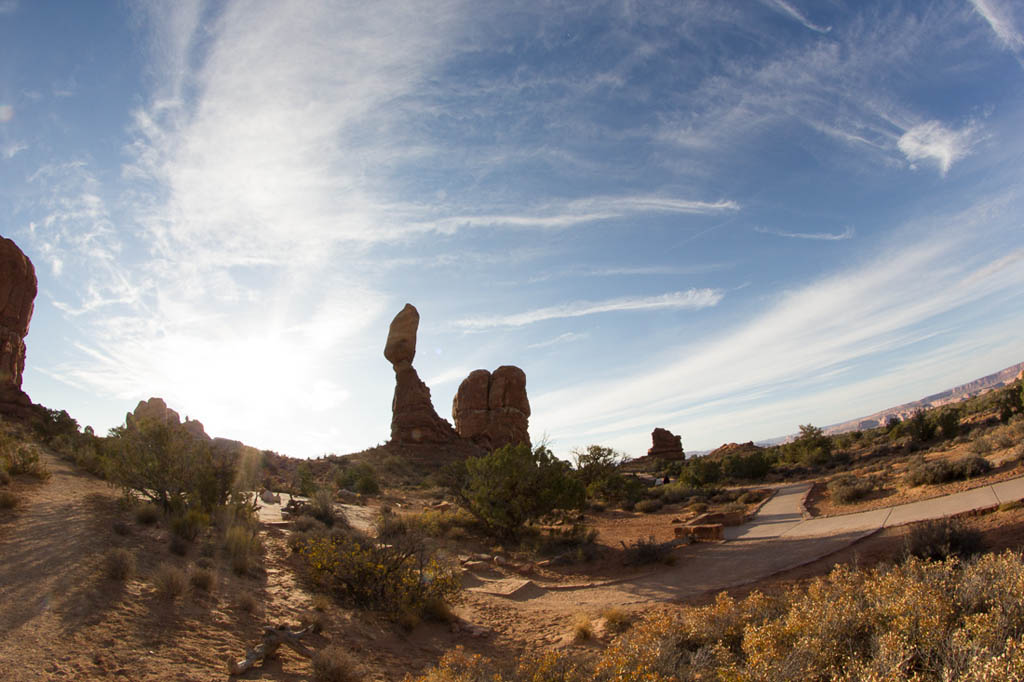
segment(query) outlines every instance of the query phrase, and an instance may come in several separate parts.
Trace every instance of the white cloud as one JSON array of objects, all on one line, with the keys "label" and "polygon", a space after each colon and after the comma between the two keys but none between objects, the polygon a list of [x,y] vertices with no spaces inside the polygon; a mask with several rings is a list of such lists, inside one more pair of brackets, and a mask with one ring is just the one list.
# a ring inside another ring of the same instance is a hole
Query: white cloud
[{"label": "white cloud", "polygon": [[854,227],[848,226],[840,233],[803,233],[789,232],[759,227],[754,228],[755,232],[783,237],[811,240],[838,241],[852,239],[855,233]]},{"label": "white cloud", "polygon": [[540,308],[520,313],[495,316],[477,316],[456,321],[455,326],[470,330],[477,330],[496,327],[519,327],[546,320],[572,318],[602,313],[650,310],[679,309],[700,309],[715,306],[720,302],[724,295],[721,291],[707,288],[674,292],[648,297],[624,297],[595,302],[589,301],[580,301]]},{"label": "white cloud", "polygon": [[958,131],[948,129],[937,121],[929,121],[910,128],[898,139],[898,147],[912,164],[919,161],[933,161],[938,167],[944,177],[954,163],[970,153],[975,133],[974,128],[970,126]]},{"label": "white cloud", "polygon": [[533,349],[543,348],[577,341],[589,338],[589,333],[566,332],[555,337],[547,340],[526,345],[526,348]]},{"label": "white cloud", "polygon": [[970,0],[973,7],[985,20],[989,25],[1002,45],[1019,56],[1024,50],[1024,36],[1016,27],[1013,19],[1011,7],[1009,3],[1005,5],[997,0]]},{"label": "white cloud", "polygon": [[821,26],[812,22],[802,13],[790,3],[783,0],[766,0],[767,5],[789,16],[811,30],[820,33],[827,33],[832,30],[830,26]]},{"label": "white cloud", "polygon": [[[913,399],[897,381],[871,365],[883,358],[899,366],[920,345],[933,346],[938,357],[954,358],[954,344],[960,331],[955,314],[969,314],[973,306],[993,303],[1024,289],[1024,269],[1014,267],[1020,260],[1020,248],[1003,257],[994,246],[986,259],[965,247],[1012,225],[1016,207],[982,202],[954,216],[921,221],[927,225],[927,240],[907,226],[879,250],[884,254],[871,262],[808,284],[777,299],[763,314],[713,339],[666,349],[662,354],[622,367],[620,377],[579,383],[531,397],[535,429],[550,431],[574,444],[616,438],[637,441],[655,425],[682,424],[707,444],[716,437],[770,437],[780,421],[788,421],[787,430],[827,408],[837,420],[857,416],[843,411],[841,403],[822,404],[814,401],[815,391],[828,391],[834,401],[848,381],[831,382],[829,375],[837,371],[881,375],[871,386],[877,401],[882,393]],[[729,405],[742,420],[728,424],[725,417],[710,417]],[[1014,320],[1006,318],[999,333],[1007,333]],[[742,424],[746,435],[736,436],[736,424]]]},{"label": "white cloud", "polygon": [[0,123],[8,122],[13,119],[14,113],[14,107],[11,105],[0,105]]},{"label": "white cloud", "polygon": [[11,159],[20,152],[29,149],[26,144],[18,142],[13,142],[0,149],[0,153],[7,159]]}]

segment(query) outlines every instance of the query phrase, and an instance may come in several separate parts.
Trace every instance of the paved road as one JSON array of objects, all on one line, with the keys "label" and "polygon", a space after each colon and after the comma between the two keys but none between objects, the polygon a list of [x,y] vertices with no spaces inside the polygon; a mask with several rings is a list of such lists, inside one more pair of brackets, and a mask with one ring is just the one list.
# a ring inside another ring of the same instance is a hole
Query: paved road
[{"label": "paved road", "polygon": [[1024,499],[1024,478],[1017,478],[945,496],[885,508],[830,517],[803,518],[800,502],[811,486],[804,483],[782,487],[752,521],[741,526],[726,529],[726,539],[731,540],[748,540],[778,538],[789,539],[821,537],[859,533],[996,506],[1002,503]]}]

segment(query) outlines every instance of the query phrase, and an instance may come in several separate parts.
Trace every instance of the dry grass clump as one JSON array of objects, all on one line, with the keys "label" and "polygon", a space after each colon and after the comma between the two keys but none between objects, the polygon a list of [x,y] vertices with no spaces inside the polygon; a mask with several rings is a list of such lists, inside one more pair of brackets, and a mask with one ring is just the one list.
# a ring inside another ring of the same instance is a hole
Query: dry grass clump
[{"label": "dry grass clump", "polygon": [[259,539],[257,529],[246,524],[237,524],[230,527],[225,534],[225,548],[228,554],[232,569],[237,575],[246,575],[254,569],[255,558],[262,549],[262,544]]},{"label": "dry grass clump", "polygon": [[660,510],[663,508],[664,504],[662,500],[657,498],[647,499],[637,502],[634,507],[635,510],[642,513],[652,513]]},{"label": "dry grass clump", "polygon": [[574,642],[583,642],[592,639],[594,635],[593,626],[590,617],[583,613],[575,615],[572,632]]},{"label": "dry grass clump", "polygon": [[209,569],[199,566],[194,566],[191,571],[189,577],[189,582],[194,589],[209,593],[214,581],[213,574]]},{"label": "dry grass clump", "polygon": [[341,648],[335,645],[329,645],[315,654],[312,662],[313,672],[312,679],[316,682],[358,682],[361,678],[357,671],[358,666],[355,660]]},{"label": "dry grass clump", "polygon": [[939,560],[951,557],[968,557],[980,551],[982,544],[982,537],[980,533],[970,528],[957,518],[940,518],[912,525],[905,541],[905,555],[925,559]]},{"label": "dry grass clump", "polygon": [[116,548],[108,551],[105,556],[105,572],[108,578],[119,581],[124,581],[134,575],[136,568],[136,564],[134,556],[126,549],[122,548]]},{"label": "dry grass clump", "polygon": [[971,455],[957,461],[939,460],[927,462],[922,458],[910,465],[907,470],[906,481],[910,486],[917,486],[927,484],[934,485],[956,480],[968,479],[988,473],[992,468],[991,462],[979,455]]},{"label": "dry grass clump", "polygon": [[187,579],[185,573],[179,568],[170,564],[164,563],[157,568],[152,579],[153,584],[156,589],[157,596],[165,600],[172,600],[184,593],[187,586]]},{"label": "dry grass clump", "polygon": [[516,671],[500,671],[488,660],[456,650],[444,655],[437,667],[414,680],[421,682],[559,680],[563,682],[705,680],[852,680],[987,681],[1020,679],[1024,666],[1024,557],[1016,551],[964,561],[955,558],[937,563],[912,559],[904,564],[866,571],[843,567],[775,598],[755,592],[740,601],[721,593],[713,604],[657,613],[642,620],[611,643],[593,662],[561,654],[564,675],[536,678],[533,663],[525,663]]},{"label": "dry grass clump", "polygon": [[621,633],[628,629],[633,624],[633,619],[625,612],[614,607],[610,607],[602,611],[600,615],[604,620],[608,630],[615,633]]},{"label": "dry grass clump", "polygon": [[623,564],[628,565],[645,565],[655,563],[663,563],[669,565],[675,562],[672,553],[673,547],[671,543],[658,543],[652,536],[645,540],[641,538],[629,545],[623,544],[624,553]]}]

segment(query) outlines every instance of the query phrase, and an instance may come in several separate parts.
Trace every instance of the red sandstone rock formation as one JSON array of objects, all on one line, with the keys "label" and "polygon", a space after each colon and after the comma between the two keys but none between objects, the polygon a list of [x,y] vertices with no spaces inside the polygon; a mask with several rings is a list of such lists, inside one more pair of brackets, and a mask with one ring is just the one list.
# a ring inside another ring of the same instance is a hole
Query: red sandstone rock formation
[{"label": "red sandstone rock formation", "polygon": [[415,307],[407,303],[391,323],[384,353],[385,357],[392,363],[396,376],[396,385],[392,406],[391,442],[399,445],[444,444],[457,440],[458,436],[450,423],[438,416],[431,402],[429,389],[419,377],[411,362],[414,358],[419,315]]},{"label": "red sandstone rock formation", "polygon": [[452,413],[458,435],[488,450],[499,448],[507,444],[530,444],[528,425],[530,410],[526,389],[526,375],[520,368],[513,366],[501,366],[492,373],[482,369],[474,370],[463,380],[453,401]]},{"label": "red sandstone rock formation", "polygon": [[182,422],[179,413],[168,407],[165,401],[158,397],[152,397],[148,400],[140,401],[134,411],[126,414],[125,423],[127,427],[132,428],[138,421],[152,421],[180,427],[194,436],[206,440],[210,440],[210,436],[206,433],[201,421],[188,419]]},{"label": "red sandstone rock formation", "polygon": [[0,412],[22,416],[27,416],[32,406],[31,399],[21,390],[26,354],[24,339],[27,335],[33,311],[34,301],[38,288],[34,267],[31,262],[12,240],[0,237]]},{"label": "red sandstone rock formation", "polygon": [[676,436],[666,429],[660,428],[655,428],[652,433],[652,446],[648,451],[648,456],[655,457],[667,460],[678,460],[685,459],[685,455],[681,443],[681,436]]}]

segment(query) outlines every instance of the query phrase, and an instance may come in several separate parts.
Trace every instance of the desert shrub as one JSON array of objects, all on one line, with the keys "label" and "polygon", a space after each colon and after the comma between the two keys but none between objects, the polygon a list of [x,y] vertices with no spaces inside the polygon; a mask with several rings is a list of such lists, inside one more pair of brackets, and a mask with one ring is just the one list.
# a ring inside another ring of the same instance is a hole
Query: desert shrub
[{"label": "desert shrub", "polygon": [[822,465],[828,463],[832,456],[833,443],[831,438],[825,435],[823,429],[809,424],[799,426],[800,435],[792,442],[780,447],[779,451],[784,460],[806,466]]},{"label": "desert shrub", "polygon": [[865,497],[875,489],[875,481],[871,479],[865,479],[852,475],[844,475],[831,480],[827,486],[832,501],[838,504],[850,504]]},{"label": "desert shrub", "polygon": [[151,525],[156,523],[160,519],[161,513],[160,509],[155,504],[149,503],[145,503],[138,506],[135,511],[135,521],[143,525]]},{"label": "desert shrub", "polygon": [[706,512],[710,506],[705,502],[691,502],[689,506],[690,509],[698,514]]},{"label": "desert shrub", "polygon": [[310,579],[315,587],[332,594],[343,603],[356,607],[384,611],[396,616],[405,613],[422,614],[431,599],[446,601],[459,591],[459,583],[453,573],[429,553],[418,538],[406,536],[384,545],[353,532],[310,538],[299,549]]},{"label": "desert shrub", "polygon": [[344,526],[348,524],[343,512],[335,508],[333,491],[325,488],[321,488],[314,493],[310,501],[310,507],[311,515],[328,527],[332,527],[336,522],[340,522]]},{"label": "desert shrub", "polygon": [[623,564],[628,565],[645,565],[653,563],[660,563],[671,564],[673,560],[672,552],[673,548],[672,543],[657,543],[652,535],[647,539],[640,538],[628,545],[622,542],[624,551]]},{"label": "desert shrub", "polygon": [[323,631],[329,625],[330,621],[326,613],[322,610],[313,609],[304,613],[300,617],[300,622],[303,627],[307,627],[312,626],[313,632],[318,633]]},{"label": "desert shrub", "polygon": [[968,447],[971,453],[978,455],[982,455],[990,453],[993,449],[993,442],[986,437],[978,437],[971,441]]},{"label": "desert shrub", "polygon": [[663,508],[664,504],[661,499],[653,498],[655,499],[647,499],[639,501],[634,505],[634,509],[642,513],[652,513],[660,510]]},{"label": "desert shrub", "polygon": [[209,569],[198,566],[194,566],[189,575],[189,581],[193,588],[205,592],[209,592],[213,584],[213,574]]},{"label": "desert shrub", "polygon": [[341,489],[349,490],[360,494],[371,495],[380,492],[380,487],[376,471],[369,465],[365,463],[358,463],[349,466],[338,472],[335,477],[335,484]]},{"label": "desert shrub", "polygon": [[129,494],[136,494],[157,504],[167,511],[182,511],[192,506],[209,511],[226,504],[230,498],[235,474],[233,458],[215,450],[208,441],[197,438],[180,426],[149,420],[135,420],[130,427],[123,426],[112,429],[107,448],[108,479]]},{"label": "desert shrub", "polygon": [[722,467],[720,462],[706,457],[692,457],[686,461],[679,474],[679,482],[691,487],[703,487],[717,484],[722,478]]},{"label": "desert shrub", "polygon": [[303,532],[318,529],[325,529],[326,527],[324,523],[311,516],[304,514],[293,517],[291,523],[292,529],[299,532]]},{"label": "desert shrub", "polygon": [[40,461],[39,452],[36,446],[24,443],[7,448],[6,456],[6,470],[11,475],[25,475],[34,477],[40,480],[47,480],[51,474],[44,462]]},{"label": "desert shrub", "polygon": [[449,490],[461,506],[476,518],[490,535],[505,541],[518,542],[527,524],[558,509],[582,509],[585,501],[585,492],[581,483],[572,476],[568,463],[559,460],[543,444],[532,451],[528,445],[504,446],[488,455],[459,462],[447,470]]},{"label": "desert shrub", "polygon": [[615,473],[605,478],[592,482],[586,489],[586,498],[629,510],[642,498],[647,489],[646,485],[637,477]]},{"label": "desert shrub", "polygon": [[409,529],[409,525],[402,516],[396,514],[388,510],[382,510],[376,519],[374,525],[377,537],[385,540],[405,535]]},{"label": "desert shrub", "polygon": [[960,410],[954,407],[946,407],[934,413],[935,426],[940,430],[943,438],[948,440],[956,438],[960,432]]},{"label": "desert shrub", "polygon": [[108,551],[104,556],[105,572],[106,576],[112,580],[123,581],[131,577],[135,573],[136,567],[135,557],[127,549],[121,548],[116,548]]},{"label": "desert shrub", "polygon": [[954,463],[954,468],[959,478],[965,478],[967,479],[982,475],[991,471],[992,465],[988,460],[983,457],[977,456],[969,456]]},{"label": "desert shrub", "polygon": [[13,492],[6,490],[2,490],[0,493],[0,509],[11,510],[17,508],[20,504],[20,498]]},{"label": "desert shrub", "polygon": [[555,556],[577,561],[588,561],[597,557],[600,551],[596,543],[598,531],[581,523],[575,523],[571,525],[548,529],[524,541],[526,548],[541,556]]},{"label": "desert shrub", "polygon": [[922,457],[909,465],[905,477],[906,482],[912,486],[941,484],[957,478],[957,473],[953,464],[946,460],[938,460],[927,462]]},{"label": "desert shrub", "polygon": [[766,497],[768,493],[761,491],[755,491],[751,490],[743,493],[737,498],[738,503],[745,505],[755,504],[762,501]]},{"label": "desert shrub", "polygon": [[194,541],[202,531],[209,527],[210,523],[210,519],[209,515],[198,509],[190,509],[182,514],[174,517],[171,522],[171,530],[174,535],[184,540],[190,541]]},{"label": "desert shrub", "polygon": [[904,424],[904,430],[911,437],[913,441],[920,443],[926,442],[934,438],[937,427],[935,423],[923,409],[918,409],[913,414]]},{"label": "desert shrub", "polygon": [[262,549],[262,545],[259,539],[257,528],[242,524],[237,524],[228,528],[225,534],[224,544],[233,572],[239,575],[244,575],[252,571],[254,558]]},{"label": "desert shrub", "polygon": [[235,604],[238,609],[249,614],[254,614],[258,611],[259,605],[255,597],[250,592],[245,592],[239,595]]},{"label": "desert shrub", "polygon": [[155,588],[157,596],[162,599],[171,600],[179,596],[185,591],[187,584],[187,579],[185,573],[179,568],[170,564],[164,563],[157,568],[153,576],[152,581]]},{"label": "desert shrub", "polygon": [[981,549],[982,541],[980,533],[970,528],[957,518],[941,518],[927,521],[911,526],[905,540],[905,556],[926,559],[939,560],[954,556],[965,557],[976,553]]},{"label": "desert shrub", "polygon": [[126,536],[131,535],[132,532],[130,526],[123,521],[117,520],[112,523],[112,530],[118,535],[122,536]]},{"label": "desert shrub", "polygon": [[658,493],[665,504],[675,504],[686,500],[696,492],[690,487],[677,483],[666,484],[657,489]]},{"label": "desert shrub", "polygon": [[594,485],[596,490],[601,490],[603,481],[615,477],[620,477],[618,470],[622,463],[626,460],[626,455],[611,448],[595,445],[590,445],[584,450],[575,449],[571,451],[574,468],[574,475],[587,489]]},{"label": "desert shrub", "polygon": [[9,485],[11,481],[11,477],[7,469],[7,465],[4,459],[0,458],[0,485]]},{"label": "desert shrub", "polygon": [[600,615],[605,621],[607,629],[614,633],[620,633],[629,629],[633,621],[629,614],[615,607],[610,607],[603,610]]},{"label": "desert shrub", "polygon": [[594,636],[593,625],[590,617],[583,613],[578,613],[574,619],[573,628],[573,639],[576,643],[590,640]]},{"label": "desert shrub", "polygon": [[337,645],[329,645],[313,655],[312,666],[313,672],[312,676],[313,682],[358,682],[361,678],[358,672],[359,666],[351,656]]},{"label": "desert shrub", "polygon": [[744,480],[763,480],[772,468],[772,463],[766,454],[762,451],[757,451],[746,455],[734,454],[726,456],[722,461],[722,472],[726,477]]},{"label": "desert shrub", "polygon": [[168,548],[171,553],[179,556],[183,556],[187,555],[189,548],[189,542],[185,539],[178,535],[172,534],[168,542]]}]

